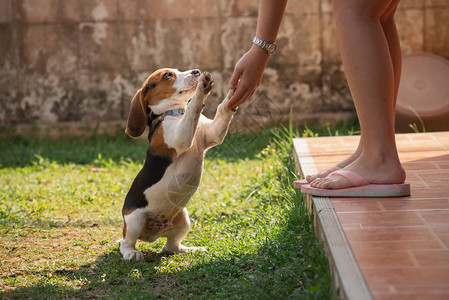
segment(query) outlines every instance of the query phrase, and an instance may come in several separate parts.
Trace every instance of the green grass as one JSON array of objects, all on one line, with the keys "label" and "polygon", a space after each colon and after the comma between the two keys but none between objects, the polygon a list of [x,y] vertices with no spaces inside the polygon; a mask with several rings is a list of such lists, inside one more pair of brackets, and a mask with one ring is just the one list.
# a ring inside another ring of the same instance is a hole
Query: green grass
[{"label": "green grass", "polygon": [[[166,256],[160,253],[164,241],[138,244],[138,249],[144,252],[144,262],[123,261],[116,242],[121,236],[121,205],[129,186],[142,165],[147,145],[145,140],[132,140],[120,134],[116,137],[98,136],[87,139],[76,138],[62,141],[15,138],[0,141],[0,277],[1,297],[6,299],[39,298],[169,298],[223,298],[266,299],[280,298],[327,299],[332,297],[328,262],[313,230],[312,220],[308,217],[301,194],[291,188],[295,178],[291,139],[295,135],[291,130],[269,129],[261,133],[242,134],[228,136],[224,144],[209,151],[206,156],[204,174],[199,191],[188,204],[192,228],[184,243],[189,246],[207,247],[207,252]],[[347,132],[353,127],[345,123],[338,128]],[[324,126],[320,129],[324,134],[337,132]],[[299,135],[310,136],[312,130],[306,129]]]}]

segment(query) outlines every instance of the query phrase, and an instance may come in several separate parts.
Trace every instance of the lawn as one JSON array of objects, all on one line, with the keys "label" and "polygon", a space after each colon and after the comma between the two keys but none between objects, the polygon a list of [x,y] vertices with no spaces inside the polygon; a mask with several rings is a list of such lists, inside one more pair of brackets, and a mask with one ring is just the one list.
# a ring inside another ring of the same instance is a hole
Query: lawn
[{"label": "lawn", "polygon": [[[207,248],[207,252],[173,255],[160,254],[163,239],[151,244],[139,242],[137,248],[144,253],[144,262],[123,261],[116,241],[121,238],[122,226],[121,208],[124,197],[133,179],[142,166],[148,142],[144,140],[132,140],[121,133],[114,136],[95,136],[86,139],[76,138],[59,141],[13,138],[0,140],[0,276],[1,298],[124,298],[166,298],[173,299],[198,298],[277,299],[282,298],[327,299],[332,297],[331,282],[327,258],[313,231],[313,222],[307,215],[301,194],[291,188],[295,178],[291,144],[292,130],[271,128],[258,133],[228,135],[224,144],[209,151],[206,156],[204,173],[200,189],[188,205],[192,229],[183,244]],[[314,135],[311,130],[301,130],[301,135]]]}]

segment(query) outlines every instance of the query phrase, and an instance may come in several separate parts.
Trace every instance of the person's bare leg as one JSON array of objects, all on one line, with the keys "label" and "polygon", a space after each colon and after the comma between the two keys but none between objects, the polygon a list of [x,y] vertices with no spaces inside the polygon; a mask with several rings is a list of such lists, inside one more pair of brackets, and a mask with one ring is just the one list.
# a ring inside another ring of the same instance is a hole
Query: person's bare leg
[{"label": "person's bare leg", "polygon": [[390,6],[385,13],[381,16],[380,21],[388,44],[391,60],[392,60],[394,76],[394,93],[393,110],[396,111],[396,106],[397,98],[401,76],[402,66],[402,57],[400,43],[398,34],[394,18],[395,13],[400,0],[394,0]]},{"label": "person's bare leg", "polygon": [[[381,16],[380,20],[388,45],[389,51],[393,66],[394,76],[394,95],[393,108],[395,111],[401,73],[402,61],[400,45],[396,27],[394,20],[394,15],[397,7],[400,0],[394,0],[390,5],[383,15]],[[344,168],[353,162],[361,155],[363,147],[363,139],[361,137],[356,151],[344,160],[336,164],[335,167]],[[316,174],[307,176],[306,179],[309,183],[318,178],[322,178],[327,176],[332,172],[328,170],[323,170]]]},{"label": "person's bare leg", "polygon": [[[405,179],[405,173],[400,163],[397,152],[394,131],[394,118],[396,97],[400,74],[400,66],[397,62],[397,51],[399,44],[393,18],[394,13],[398,0],[381,0],[377,1],[363,0],[334,0],[334,15],[338,30],[341,54],[347,78],[359,118],[363,138],[361,156],[345,167],[345,168],[361,175],[371,183],[402,183]],[[331,176],[315,179],[310,186],[321,188],[340,188],[351,187],[352,183],[342,176]],[[386,19],[388,13],[392,17]]]}]

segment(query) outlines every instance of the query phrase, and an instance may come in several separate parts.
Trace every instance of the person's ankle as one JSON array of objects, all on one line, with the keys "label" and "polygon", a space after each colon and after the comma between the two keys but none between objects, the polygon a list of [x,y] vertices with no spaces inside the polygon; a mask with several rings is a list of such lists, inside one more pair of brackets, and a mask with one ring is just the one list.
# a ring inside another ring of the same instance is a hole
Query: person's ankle
[{"label": "person's ankle", "polygon": [[377,170],[377,172],[382,172],[382,176],[388,180],[394,180],[394,183],[403,182],[405,181],[406,175],[405,171],[402,165],[396,152],[391,153],[379,152],[369,155],[365,152],[361,155],[360,159],[367,169]]},{"label": "person's ankle", "polygon": [[389,150],[389,151],[382,149],[376,150],[378,149],[374,149],[370,151],[365,149],[360,155],[362,159],[376,165],[382,165],[387,164],[400,165],[400,162],[399,157],[397,151],[393,150]]}]

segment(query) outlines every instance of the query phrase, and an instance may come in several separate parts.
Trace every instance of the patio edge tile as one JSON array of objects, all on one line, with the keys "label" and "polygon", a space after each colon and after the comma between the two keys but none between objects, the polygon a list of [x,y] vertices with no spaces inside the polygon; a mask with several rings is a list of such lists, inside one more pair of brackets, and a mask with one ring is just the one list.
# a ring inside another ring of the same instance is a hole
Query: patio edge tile
[{"label": "patio edge tile", "polygon": [[[335,292],[339,294],[341,298],[350,300],[369,299],[373,299],[367,284],[358,265],[345,234],[330,200],[326,197],[312,197],[308,195],[306,200],[310,201],[309,208],[309,212],[312,213],[311,208],[313,209],[315,228],[316,233],[319,239],[323,241],[326,251],[328,255]],[[294,156],[296,164],[296,171],[304,176],[311,175],[317,172],[313,158],[310,153],[307,143],[307,138],[301,138],[293,140]]]}]

